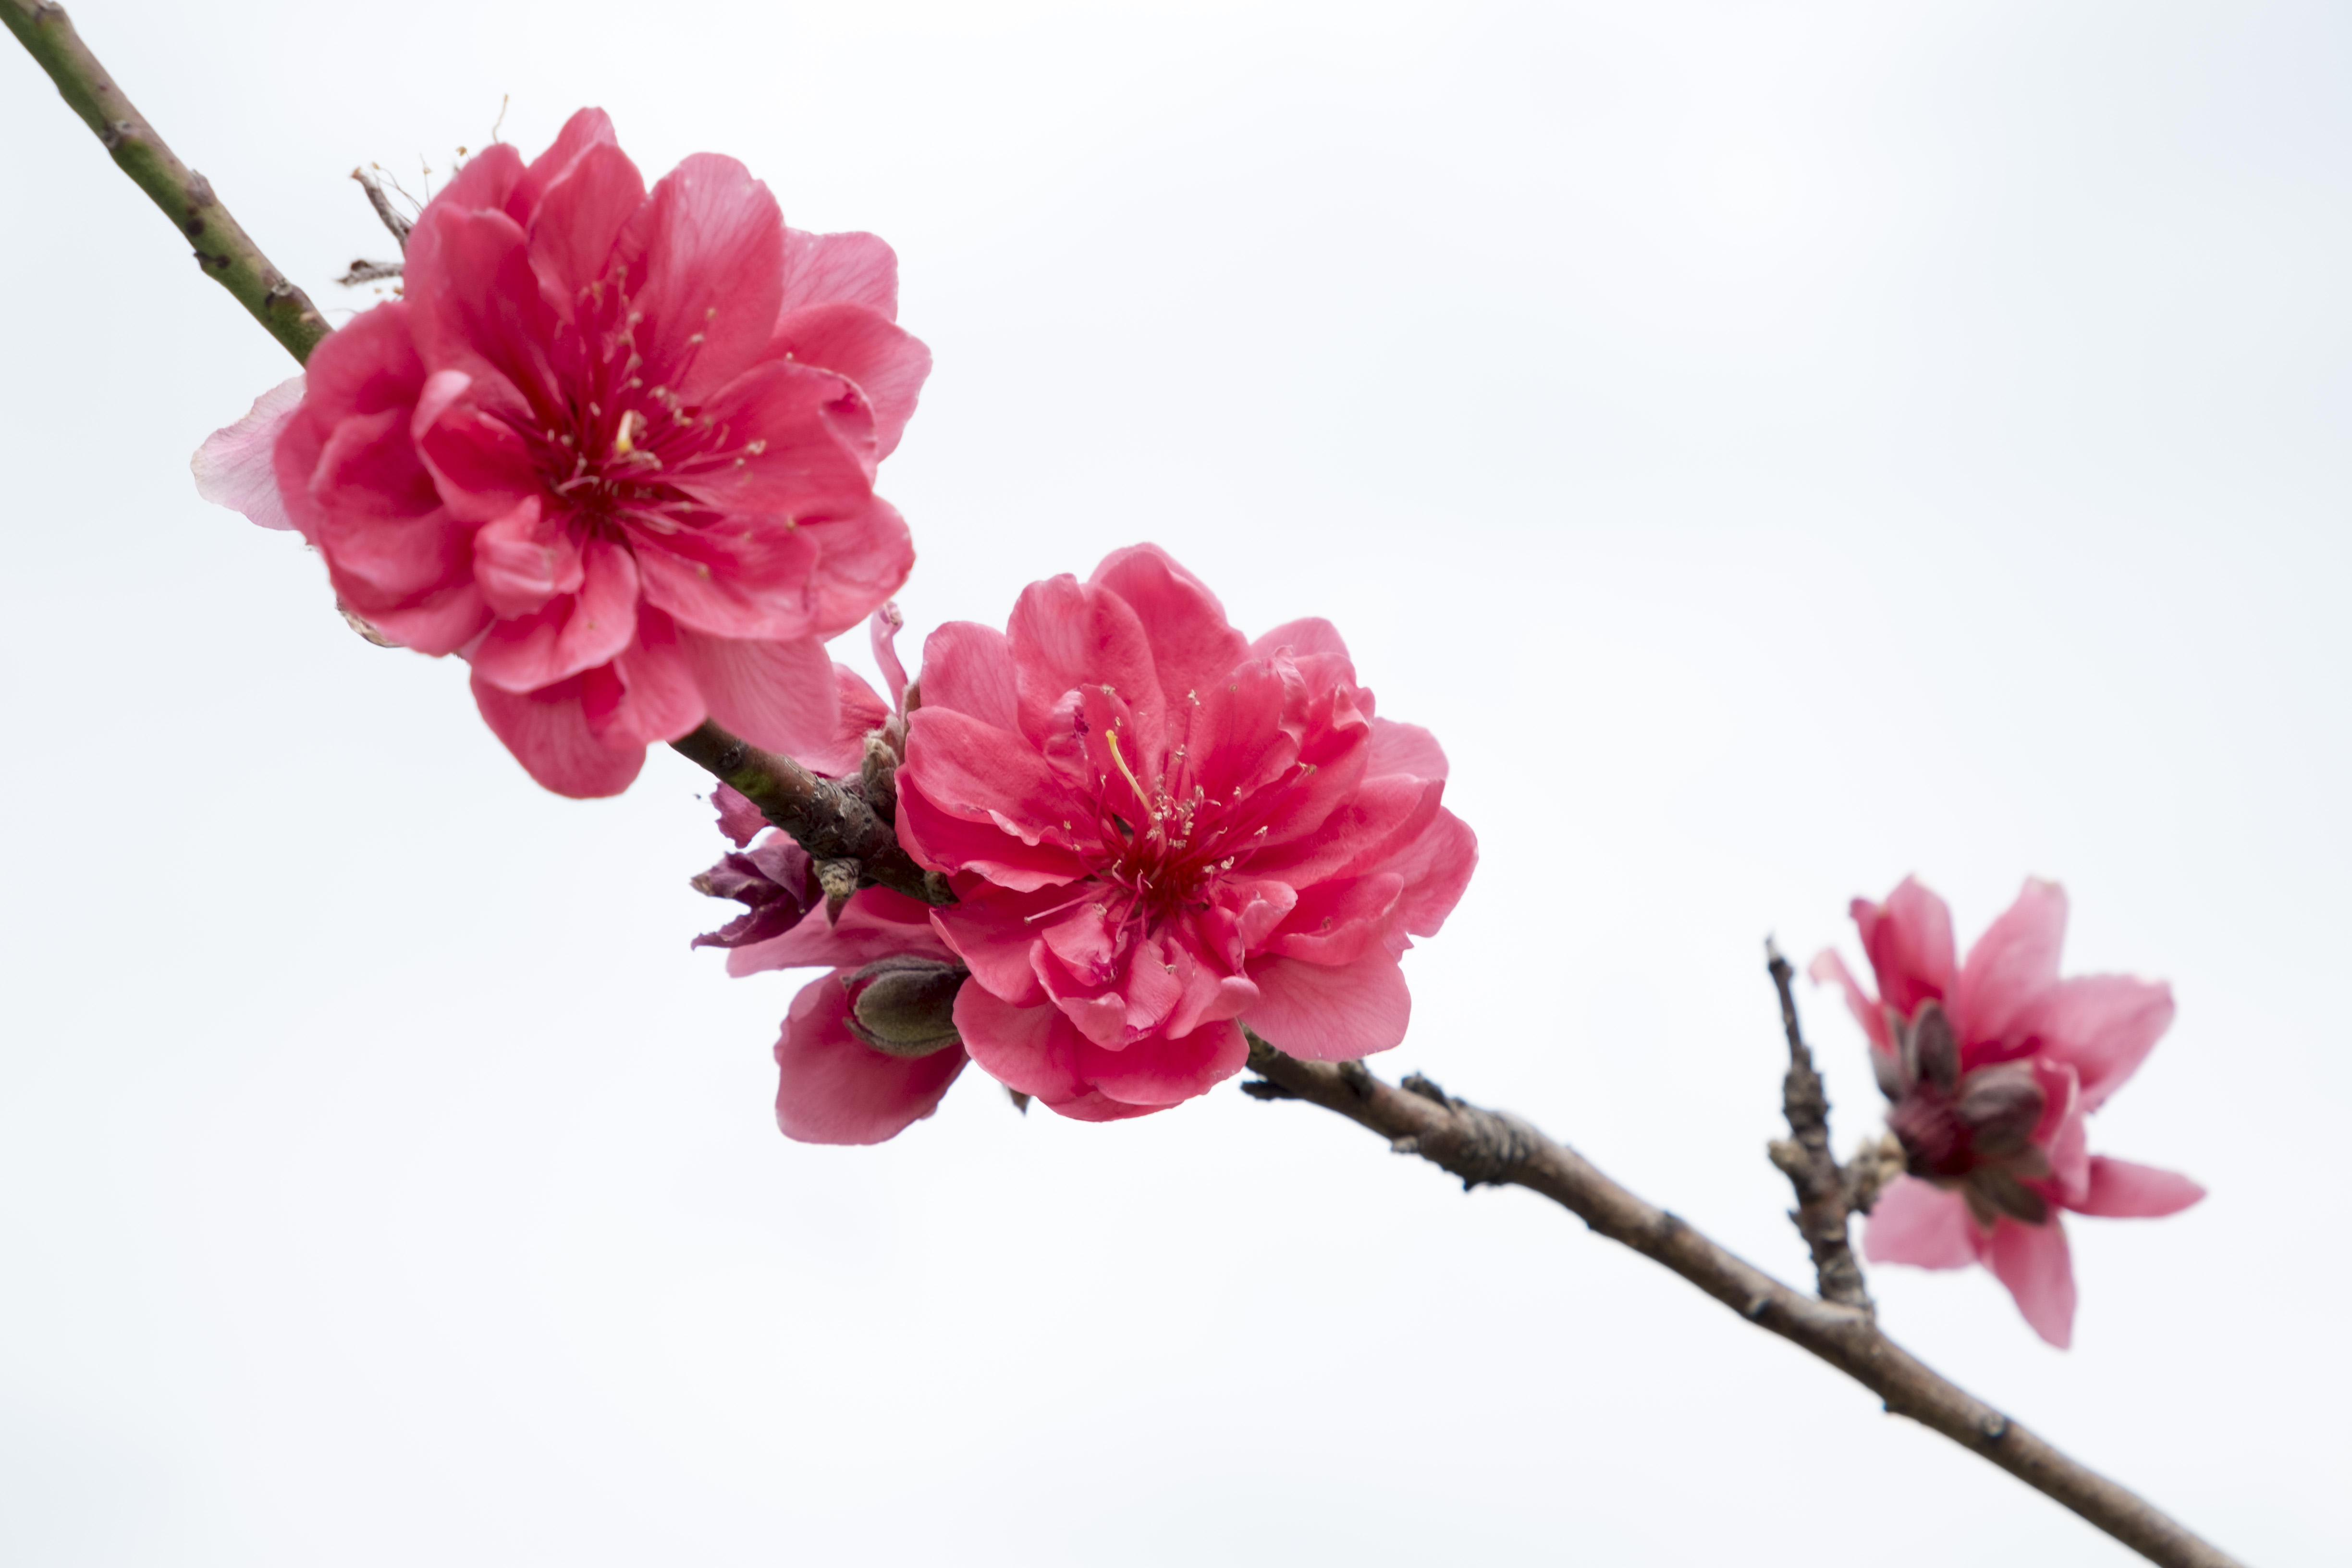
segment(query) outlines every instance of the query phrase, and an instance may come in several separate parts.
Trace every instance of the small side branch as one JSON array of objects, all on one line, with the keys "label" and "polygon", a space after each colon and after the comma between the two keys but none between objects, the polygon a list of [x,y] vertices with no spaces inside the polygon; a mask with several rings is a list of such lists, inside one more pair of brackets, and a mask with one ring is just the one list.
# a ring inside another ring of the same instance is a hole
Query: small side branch
[{"label": "small side branch", "polygon": [[1520,1120],[1463,1102],[1418,1075],[1392,1087],[1356,1062],[1319,1063],[1292,1058],[1252,1034],[1249,1065],[1262,1079],[1244,1089],[1261,1100],[1307,1100],[1354,1121],[1388,1140],[1392,1150],[1426,1159],[1463,1178],[1466,1186],[1510,1184],[1542,1194],[1582,1218],[1590,1228],[1668,1268],[1748,1320],[1799,1345],[1879,1394],[1888,1411],[1917,1421],[2001,1468],[2163,1568],[2241,1568],[2232,1559],[2125,1488],[2092,1470],[1944,1378],[1886,1337],[1865,1309],[1815,1298],[1787,1286],[1605,1176],[1576,1152]]},{"label": "small side branch", "polygon": [[286,279],[224,207],[203,175],[188,170],[129,100],[78,36],[63,7],[46,0],[0,0],[0,20],[48,74],[69,107],[86,122],[116,163],[184,234],[203,270],[229,291],[300,363],[331,330],[304,293]]},{"label": "small side branch", "polygon": [[868,805],[857,782],[824,779],[788,757],[764,752],[708,721],[692,732],[672,743],[673,748],[747,797],[770,821],[800,843],[821,866],[846,863],[841,875],[856,877],[853,886],[882,886],[937,906],[956,901],[943,877],[919,867],[896,839],[892,826]]},{"label": "small side branch", "polygon": [[1791,1137],[1769,1144],[1769,1158],[1791,1183],[1799,1205],[1790,1215],[1811,1250],[1821,1298],[1869,1311],[1872,1304],[1848,1235],[1848,1186],[1846,1175],[1830,1152],[1826,1092],[1801,1032],[1792,990],[1793,969],[1773,943],[1767,942],[1768,967],[1778,992],[1790,1064],[1784,1080],[1784,1111]]},{"label": "small side branch", "polygon": [[404,257],[413,222],[394,205],[381,178],[371,169],[362,167],[353,169],[352,178],[360,184],[377,216],[393,237]]}]

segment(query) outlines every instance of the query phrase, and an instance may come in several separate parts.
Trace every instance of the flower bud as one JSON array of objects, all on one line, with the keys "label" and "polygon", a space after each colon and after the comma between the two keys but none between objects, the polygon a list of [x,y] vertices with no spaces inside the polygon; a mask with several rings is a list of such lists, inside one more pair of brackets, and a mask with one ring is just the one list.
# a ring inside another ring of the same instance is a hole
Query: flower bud
[{"label": "flower bud", "polygon": [[918,955],[901,954],[876,961],[843,978],[850,996],[849,1027],[867,1045],[886,1054],[908,1058],[925,1057],[961,1043],[952,1020],[956,994],[970,972],[961,965]]}]

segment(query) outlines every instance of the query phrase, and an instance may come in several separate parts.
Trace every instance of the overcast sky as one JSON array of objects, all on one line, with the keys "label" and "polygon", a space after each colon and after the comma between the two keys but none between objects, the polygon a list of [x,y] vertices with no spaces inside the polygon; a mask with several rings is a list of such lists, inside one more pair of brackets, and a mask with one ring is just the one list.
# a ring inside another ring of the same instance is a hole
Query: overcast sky
[{"label": "overcast sky", "polygon": [[[535,153],[575,107],[601,103],[649,176],[702,148],[743,158],[800,226],[884,234],[938,369],[882,486],[917,531],[909,621],[1002,620],[1021,585],[1150,538],[1193,567],[1252,632],[1310,613],[1339,624],[1384,711],[1435,729],[1485,861],[1451,924],[1408,959],[1414,1030],[1381,1066],[1520,1112],[1783,1279],[1806,1277],[1785,1184],[1764,1160],[1783,1058],[1760,943],[1855,949],[1843,908],[1915,871],[1950,897],[1965,939],[2036,874],[2070,889],[2069,967],[2168,977],[2181,1008],[2171,1036],[2093,1128],[2094,1148],[2191,1173],[2213,1195],[2178,1219],[2072,1225],[2082,1306],[2071,1352],[2039,1342],[1989,1275],[1873,1270],[1889,1331],[1959,1381],[2257,1563],[2336,1563],[2349,1553],[2345,1156],[2352,557],[2352,15],[2328,5],[1167,3],[415,0],[402,6],[79,0],[75,18],[134,99],[283,268],[337,311],[365,306],[330,279],[387,245],[347,172],[379,160],[414,188],[492,130]],[[798,975],[732,981],[686,941],[724,916],[684,884],[719,850],[695,769],[662,754],[624,799],[583,805],[539,792],[478,721],[458,665],[367,647],[336,617],[314,556],[195,498],[187,454],[290,369],[13,47],[0,53],[0,415],[11,481],[0,616],[0,1556],[23,1564],[1139,1564],[1370,1563],[2105,1564],[2131,1559],[2087,1526],[1528,1193],[1460,1190],[1336,1117],[1236,1092],[1112,1127],[1024,1117],[971,1073],[933,1120],[872,1151],[800,1148],[774,1132],[770,1044]],[[1843,1148],[1878,1125],[1859,1030],[1808,992]]]}]

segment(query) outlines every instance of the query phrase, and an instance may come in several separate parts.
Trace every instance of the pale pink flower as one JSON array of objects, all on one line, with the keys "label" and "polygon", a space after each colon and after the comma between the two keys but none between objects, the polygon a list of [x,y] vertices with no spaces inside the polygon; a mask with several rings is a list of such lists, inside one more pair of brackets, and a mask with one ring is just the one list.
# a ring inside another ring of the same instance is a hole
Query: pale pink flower
[{"label": "pale pink flower", "polygon": [[787,1137],[812,1143],[867,1144],[883,1142],[932,1113],[968,1060],[950,1022],[952,997],[965,981],[963,968],[933,934],[927,905],[887,889],[869,887],[856,893],[829,923],[806,852],[767,824],[745,797],[722,784],[715,796],[721,828],[739,848],[695,880],[698,889],[747,904],[747,913],[693,944],[730,947],[728,971],[738,976],[772,969],[824,967],[829,973],[803,985],[792,1003],[774,1048],[779,1075],[775,1114]]},{"label": "pale pink flower", "polygon": [[836,683],[821,642],[859,621],[903,581],[913,557],[905,523],[871,489],[877,464],[895,447],[929,365],[928,351],[896,326],[896,258],[869,234],[814,235],[787,228],[769,191],[731,158],[697,153],[647,192],[600,110],[575,114],[550,150],[530,165],[503,143],[483,150],[423,211],[410,237],[402,299],[375,307],[319,345],[294,409],[283,386],[209,442],[196,460],[200,489],[269,527],[291,524],[320,549],[343,605],[394,643],[468,659],[482,716],[541,784],[569,795],[616,794],[636,775],[646,745],[683,734],[709,717],[768,749],[795,753],[832,741],[840,719]]},{"label": "pale pink flower", "polygon": [[2172,1173],[2088,1153],[2084,1121],[2131,1077],[2169,1024],[2175,1009],[2168,985],[2116,975],[2058,977],[2068,903],[2057,884],[2032,879],[1958,963],[1948,910],[1937,896],[1907,878],[1882,905],[1856,899],[1851,908],[1878,984],[1878,998],[1866,995],[1834,951],[1823,951],[1810,967],[1815,982],[1837,982],[1869,1037],[1880,1086],[1892,1102],[1887,1124],[1902,1145],[1907,1171],[1883,1193],[1868,1218],[1864,1251],[1869,1259],[1944,1268],[1983,1263],[2008,1287],[2030,1325],[2055,1346],[2069,1343],[2076,1296],[2061,1210],[2109,1217],[2156,1217],[2183,1210],[2205,1195],[2198,1184]]},{"label": "pale pink flower", "polygon": [[950,873],[960,901],[931,914],[941,938],[972,972],[954,1011],[964,1046],[987,1072],[1069,1116],[1100,1121],[1143,1114],[1199,1094],[1244,1064],[1244,1024],[1294,1055],[1324,1060],[1358,1058],[1401,1042],[1411,1007],[1399,960],[1412,937],[1433,934],[1463,892],[1475,861],[1475,836],[1442,805],[1445,758],[1427,731],[1376,717],[1337,632],[1322,620],[1297,621],[1248,643],[1207,589],[1156,546],[1118,551],[1085,584],[1066,575],[1030,586],[1003,633],[969,622],[945,625],[929,637],[897,781],[901,842],[925,866]]}]

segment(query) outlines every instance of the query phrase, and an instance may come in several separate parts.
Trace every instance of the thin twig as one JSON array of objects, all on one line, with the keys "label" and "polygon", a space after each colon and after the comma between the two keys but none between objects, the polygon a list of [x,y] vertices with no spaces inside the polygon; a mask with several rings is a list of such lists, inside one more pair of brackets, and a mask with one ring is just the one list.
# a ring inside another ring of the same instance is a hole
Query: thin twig
[{"label": "thin twig", "polygon": [[1799,1203],[1790,1216],[1812,1254],[1821,1298],[1869,1311],[1873,1306],[1848,1237],[1847,1179],[1830,1151],[1827,1102],[1823,1085],[1801,1035],[1791,987],[1793,969],[1773,943],[1767,940],[1768,967],[1778,993],[1790,1062],[1784,1082],[1784,1112],[1792,1136],[1772,1141],[1768,1149],[1772,1162],[1790,1181]]},{"label": "thin twig", "polygon": [[331,330],[309,299],[273,266],[217,199],[205,177],[186,168],[132,105],[78,36],[63,8],[47,0],[0,0],[0,19],[47,73],[68,105],[88,124],[118,164],[184,234],[203,270],[229,291],[300,363]]},{"label": "thin twig", "polygon": [[880,885],[935,905],[955,902],[943,876],[920,868],[897,842],[891,825],[869,806],[857,782],[825,780],[788,757],[765,752],[708,721],[672,744],[676,750],[746,796],[767,818],[806,848],[823,871],[829,863],[845,867],[835,875],[854,878],[848,886]]},{"label": "thin twig", "polygon": [[1265,1081],[1243,1086],[1260,1099],[1307,1100],[1347,1117],[1388,1139],[1393,1151],[1419,1155],[1475,1184],[1517,1184],[1548,1196],[1584,1219],[1589,1227],[1660,1263],[1753,1322],[1794,1342],[1874,1391],[1890,1412],[1918,1421],[1999,1466],[2164,1568],[2240,1568],[2231,1559],[2135,1494],[2067,1457],[2041,1437],[1940,1376],[1886,1337],[1865,1310],[1814,1298],[1784,1284],[1604,1176],[1580,1155],[1519,1120],[1465,1104],[1417,1075],[1391,1087],[1356,1062],[1323,1063],[1293,1059],[1252,1034],[1250,1065]]},{"label": "thin twig", "polygon": [[404,257],[413,222],[394,206],[384,188],[384,183],[368,167],[354,168],[351,177],[361,184],[379,219],[392,235]]}]

